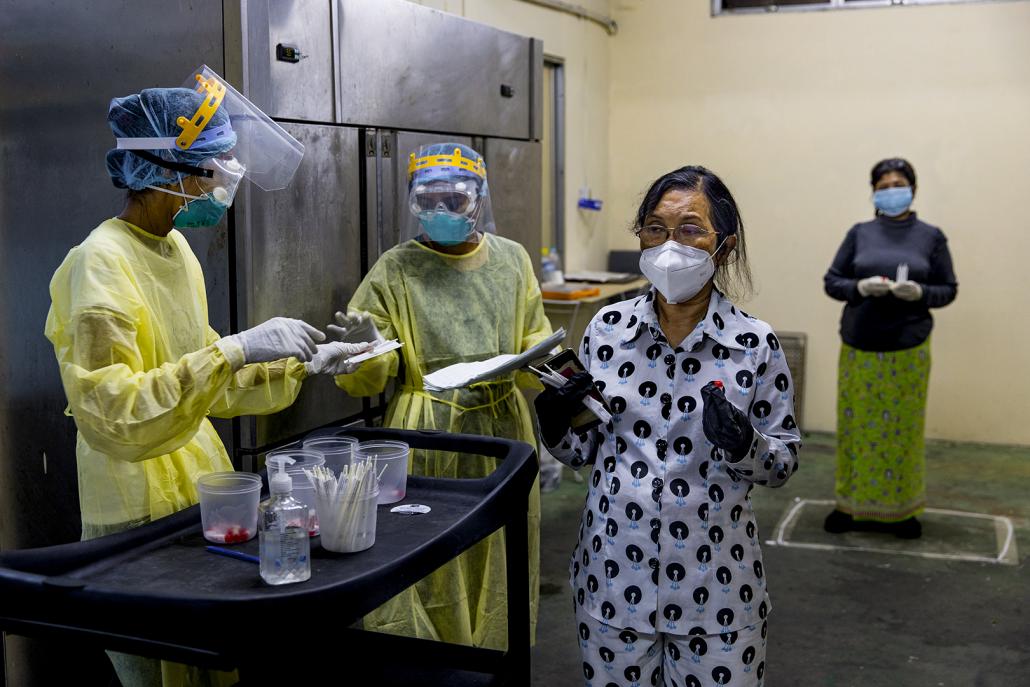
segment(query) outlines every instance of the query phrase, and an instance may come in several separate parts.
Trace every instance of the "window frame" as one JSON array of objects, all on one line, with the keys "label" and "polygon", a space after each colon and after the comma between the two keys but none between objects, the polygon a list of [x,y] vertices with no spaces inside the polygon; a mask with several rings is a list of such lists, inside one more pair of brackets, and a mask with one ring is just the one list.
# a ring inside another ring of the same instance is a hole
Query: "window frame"
[{"label": "window frame", "polygon": [[553,69],[552,96],[553,115],[552,128],[553,139],[550,143],[553,166],[552,183],[552,242],[543,248],[555,247],[560,255],[564,255],[565,249],[565,99],[565,65],[562,57],[544,54],[544,69]]},{"label": "window frame", "polygon": [[724,0],[711,0],[711,13],[712,17],[723,16],[759,14],[769,14],[783,12],[798,12],[891,7],[902,7],[930,5],[961,4],[995,2],[1012,2],[1017,0],[813,0],[813,4],[791,5],[775,5],[761,7],[728,9],[723,8]]}]

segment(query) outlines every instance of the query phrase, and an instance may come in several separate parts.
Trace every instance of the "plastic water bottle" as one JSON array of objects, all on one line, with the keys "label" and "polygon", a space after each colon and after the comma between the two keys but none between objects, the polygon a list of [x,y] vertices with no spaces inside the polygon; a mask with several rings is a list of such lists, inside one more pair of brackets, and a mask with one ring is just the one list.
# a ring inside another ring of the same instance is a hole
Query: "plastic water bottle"
[{"label": "plastic water bottle", "polygon": [[556,247],[549,248],[551,249],[543,248],[541,251],[542,256],[541,261],[542,284],[560,284],[564,283],[563,274],[561,268],[560,259]]},{"label": "plastic water bottle", "polygon": [[556,274],[556,281],[559,283],[564,283],[564,278],[560,256],[556,247],[552,246],[550,250],[550,254],[554,265],[554,270]]},{"label": "plastic water bottle", "polygon": [[259,571],[262,578],[267,584],[278,585],[304,581],[311,578],[309,528],[310,513],[309,506],[292,497],[292,477],[285,472],[285,466],[296,461],[287,456],[274,456],[268,461],[279,470],[269,473],[270,498],[259,505],[258,523],[259,535]]}]

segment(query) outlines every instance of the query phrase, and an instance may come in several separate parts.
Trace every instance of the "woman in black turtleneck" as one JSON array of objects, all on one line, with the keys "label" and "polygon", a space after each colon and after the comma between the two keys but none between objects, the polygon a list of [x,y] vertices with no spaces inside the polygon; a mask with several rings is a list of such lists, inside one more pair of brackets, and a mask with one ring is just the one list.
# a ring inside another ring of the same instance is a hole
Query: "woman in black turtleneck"
[{"label": "woman in black turtleneck", "polygon": [[910,208],[916,188],[915,171],[907,161],[895,157],[876,163],[871,174],[876,218],[851,227],[823,280],[827,294],[846,303],[841,322],[842,345],[839,364],[836,496],[836,509],[825,519],[825,530],[837,533],[855,529],[886,529],[903,538],[919,538],[922,527],[916,518],[925,506],[924,422],[930,359],[930,333],[934,322],[928,309],[951,304],[958,290],[946,238],[941,230],[918,219]]}]

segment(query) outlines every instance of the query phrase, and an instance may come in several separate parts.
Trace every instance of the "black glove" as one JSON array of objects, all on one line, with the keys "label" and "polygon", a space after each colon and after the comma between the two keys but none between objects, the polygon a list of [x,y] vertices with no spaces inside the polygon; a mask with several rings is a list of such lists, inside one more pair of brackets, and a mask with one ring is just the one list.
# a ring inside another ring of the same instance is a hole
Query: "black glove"
[{"label": "black glove", "polygon": [[543,439],[547,446],[556,446],[570,428],[572,419],[583,410],[582,400],[593,388],[593,377],[587,372],[578,372],[571,377],[565,385],[560,388],[545,386],[544,391],[537,396],[534,402]]},{"label": "black glove", "polygon": [[715,446],[727,452],[729,462],[739,462],[748,454],[753,440],[755,431],[747,415],[731,403],[726,397],[722,384],[714,381],[702,387],[701,394],[704,406],[702,423],[705,436]]}]

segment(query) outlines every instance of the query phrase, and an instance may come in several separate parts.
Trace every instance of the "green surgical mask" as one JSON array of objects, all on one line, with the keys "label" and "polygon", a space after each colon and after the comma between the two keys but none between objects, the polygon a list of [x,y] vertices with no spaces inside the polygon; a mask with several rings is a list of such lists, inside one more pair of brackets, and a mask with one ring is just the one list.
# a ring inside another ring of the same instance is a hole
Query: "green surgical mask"
[{"label": "green surgical mask", "polygon": [[180,228],[193,228],[214,226],[218,224],[228,209],[228,205],[220,203],[216,198],[216,194],[204,194],[206,195],[194,200],[188,200],[176,213],[173,219],[173,226]]}]

